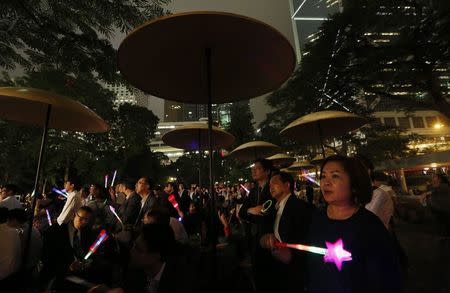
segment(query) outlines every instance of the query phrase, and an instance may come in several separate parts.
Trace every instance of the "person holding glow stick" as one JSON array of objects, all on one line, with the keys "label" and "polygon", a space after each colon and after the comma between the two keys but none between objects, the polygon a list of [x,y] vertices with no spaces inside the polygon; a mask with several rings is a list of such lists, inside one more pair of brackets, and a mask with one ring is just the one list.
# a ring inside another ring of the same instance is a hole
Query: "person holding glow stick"
[{"label": "person holding glow stick", "polygon": [[341,239],[343,249],[351,253],[351,260],[344,261],[340,265],[324,261],[323,256],[311,253],[307,253],[308,281],[309,292],[403,292],[400,269],[396,253],[388,231],[378,217],[363,207],[371,200],[372,191],[371,180],[366,169],[359,159],[342,156],[332,156],[325,159],[321,170],[320,187],[322,195],[327,204],[326,210],[314,212],[306,244],[317,247],[324,247],[325,242],[337,244]]},{"label": "person holding glow stick", "polygon": [[76,180],[72,178],[69,179],[64,182],[64,188],[67,193],[67,200],[60,215],[59,215],[56,222],[60,225],[67,223],[74,217],[75,213],[81,205],[81,198],[78,192],[77,193],[78,184]]},{"label": "person holding glow stick", "polygon": [[242,206],[239,211],[239,218],[246,224],[246,238],[248,236],[253,270],[255,275],[255,281],[258,292],[275,292],[277,289],[276,282],[272,277],[272,273],[267,269],[273,265],[273,258],[270,251],[261,247],[259,242],[261,237],[265,234],[273,231],[273,225],[276,211],[273,203],[267,211],[263,212],[263,204],[269,200],[272,200],[269,189],[269,180],[273,167],[271,161],[264,159],[259,159],[255,161],[251,171],[253,180],[257,181],[257,187],[251,190],[249,195],[244,200]]},{"label": "person holding glow stick", "polygon": [[76,211],[73,220],[65,224],[51,226],[44,236],[43,253],[42,258],[43,266],[41,276],[42,282],[44,286],[51,279],[55,278],[54,287],[58,292],[65,292],[63,287],[64,279],[67,275],[86,275],[89,264],[83,260],[91,245],[95,241],[96,236],[89,227],[93,212],[89,207],[83,206]]},{"label": "person holding glow stick", "polygon": [[295,243],[304,243],[306,239],[311,217],[311,209],[307,203],[297,198],[294,194],[294,179],[288,173],[282,172],[275,172],[270,179],[270,189],[271,195],[276,201],[276,208],[277,212],[273,227],[273,232],[263,236],[260,241],[262,247],[271,249],[273,255],[277,261],[274,262],[272,271],[273,277],[278,280],[277,290],[281,292],[302,292],[305,286],[306,272],[305,254],[301,252],[288,249],[290,248],[276,246],[276,242]]}]

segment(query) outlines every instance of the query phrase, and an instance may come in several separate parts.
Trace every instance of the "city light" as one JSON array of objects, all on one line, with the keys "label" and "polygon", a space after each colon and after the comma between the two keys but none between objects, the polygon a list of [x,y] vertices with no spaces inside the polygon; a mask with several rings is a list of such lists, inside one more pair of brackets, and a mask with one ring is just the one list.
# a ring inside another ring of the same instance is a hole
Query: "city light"
[{"label": "city light", "polygon": [[438,122],[439,123],[435,123],[433,126],[434,129],[441,129],[444,125]]}]

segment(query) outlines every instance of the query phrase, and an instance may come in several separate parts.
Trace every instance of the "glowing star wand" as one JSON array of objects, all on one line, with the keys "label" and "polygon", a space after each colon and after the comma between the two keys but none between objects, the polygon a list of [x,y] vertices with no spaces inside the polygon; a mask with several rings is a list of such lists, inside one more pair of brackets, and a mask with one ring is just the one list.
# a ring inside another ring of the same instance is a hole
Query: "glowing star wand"
[{"label": "glowing star wand", "polygon": [[342,265],[343,261],[351,261],[352,257],[351,253],[343,249],[343,243],[342,239],[338,239],[335,243],[326,242],[327,249],[323,248],[298,244],[289,244],[281,242],[277,242],[274,246],[282,248],[280,247],[290,248],[313,253],[324,255],[324,262],[333,262],[340,272]]},{"label": "glowing star wand", "polygon": [[107,240],[109,236],[107,234],[105,229],[103,229],[99,234],[96,241],[94,243],[90,248],[88,252],[84,258],[84,260],[87,260],[91,255],[95,253],[98,248],[103,242]]},{"label": "glowing star wand", "polygon": [[181,221],[183,217],[182,215],[183,215],[182,211],[180,210],[178,202],[176,200],[174,195],[172,193],[168,198],[169,201],[172,205],[177,211],[180,216],[178,220]]}]

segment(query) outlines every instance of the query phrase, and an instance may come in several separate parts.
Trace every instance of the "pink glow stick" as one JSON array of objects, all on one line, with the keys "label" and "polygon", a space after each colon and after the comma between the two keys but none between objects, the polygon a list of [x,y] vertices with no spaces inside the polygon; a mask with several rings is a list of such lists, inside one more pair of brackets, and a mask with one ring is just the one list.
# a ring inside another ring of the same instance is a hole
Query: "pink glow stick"
[{"label": "pink glow stick", "polygon": [[105,188],[109,187],[108,186],[108,175],[105,175]]},{"label": "pink glow stick", "polygon": [[172,193],[168,198],[169,201],[172,205],[177,211],[180,216],[179,219],[180,222],[182,218],[181,215],[183,214],[180,209],[179,206],[178,202],[176,200],[174,195]]},{"label": "pink glow stick", "polygon": [[239,185],[245,190],[248,195],[250,192],[243,184],[242,184]]}]

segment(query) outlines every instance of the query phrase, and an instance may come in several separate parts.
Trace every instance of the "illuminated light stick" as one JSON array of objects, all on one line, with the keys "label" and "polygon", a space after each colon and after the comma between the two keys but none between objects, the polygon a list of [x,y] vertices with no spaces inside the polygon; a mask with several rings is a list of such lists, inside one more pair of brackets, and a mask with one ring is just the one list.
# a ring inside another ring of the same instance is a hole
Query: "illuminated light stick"
[{"label": "illuminated light stick", "polygon": [[318,186],[320,186],[320,183],[316,180],[310,176],[304,171],[302,171],[304,172],[300,175],[304,177],[309,181],[317,185]]},{"label": "illuminated light stick", "polygon": [[250,192],[244,185],[240,184],[241,187],[245,190],[248,195]]},{"label": "illuminated light stick", "polygon": [[263,208],[261,210],[262,213],[266,213],[270,208],[272,205],[272,200],[268,200],[263,204]]},{"label": "illuminated light stick", "polygon": [[334,263],[340,272],[342,265],[343,261],[351,261],[352,257],[351,253],[343,249],[343,242],[341,238],[334,243],[326,242],[327,248],[323,248],[298,244],[289,244],[281,242],[275,243],[275,246],[280,248],[284,247],[286,248],[290,248],[298,250],[305,251],[317,254],[324,255],[324,262],[329,263]]},{"label": "illuminated light stick", "polygon": [[51,225],[52,227],[52,223],[50,214],[48,210],[49,209],[45,209],[47,217],[47,219],[50,227]]},{"label": "illuminated light stick", "polygon": [[108,186],[108,175],[105,175],[105,188],[109,187]]},{"label": "illuminated light stick", "polygon": [[123,223],[122,221],[118,215],[115,210],[115,208],[110,205],[109,204],[109,208],[110,210],[121,224],[123,227]]},{"label": "illuminated light stick", "polygon": [[[172,193],[168,198],[169,201],[172,205],[177,211],[179,215],[182,214],[181,210],[180,210],[178,202],[176,200],[174,195]],[[180,221],[182,220],[182,216],[181,216],[177,219]]]},{"label": "illuminated light stick", "polygon": [[111,185],[109,186],[113,187],[114,185],[115,180],[117,175],[117,170],[115,170],[113,174],[113,179],[112,177]]},{"label": "illuminated light stick", "polygon": [[98,248],[103,242],[107,240],[109,236],[107,234],[105,229],[103,229],[99,234],[96,241],[94,243],[90,248],[88,252],[84,258],[84,260],[87,260],[91,255],[95,253]]},{"label": "illuminated light stick", "polygon": [[65,197],[65,198],[69,198],[68,197],[67,193],[60,190],[54,187],[52,188],[52,192],[53,192]]}]

